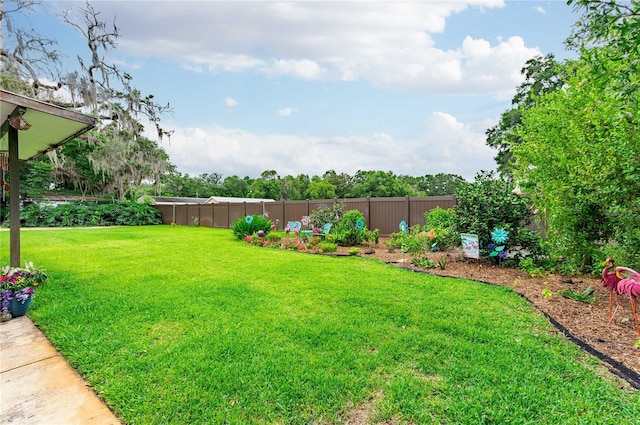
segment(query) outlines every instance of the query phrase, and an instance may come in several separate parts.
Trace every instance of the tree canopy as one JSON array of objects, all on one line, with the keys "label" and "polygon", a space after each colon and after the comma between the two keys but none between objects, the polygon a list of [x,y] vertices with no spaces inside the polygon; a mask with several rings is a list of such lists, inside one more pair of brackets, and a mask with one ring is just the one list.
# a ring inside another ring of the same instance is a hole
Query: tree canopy
[{"label": "tree canopy", "polygon": [[562,85],[553,90],[534,93],[527,106],[519,108],[518,123],[509,130],[510,139],[503,139],[514,159],[513,176],[525,193],[531,196],[540,217],[548,226],[548,235],[554,254],[580,270],[587,271],[599,268],[599,263],[608,256],[631,267],[640,267],[640,156],[638,109],[638,46],[640,2],[636,0],[622,3],[609,1],[569,0],[583,14],[567,44],[579,50],[580,59],[559,64],[557,73],[562,76]]},{"label": "tree canopy", "polygon": [[171,133],[160,126],[160,116],[169,110],[169,106],[158,103],[151,94],[145,95],[134,86],[132,76],[120,70],[117,65],[105,61],[108,52],[117,46],[118,30],[116,23],[109,25],[99,19],[99,13],[88,2],[79,8],[81,19],[73,21],[69,12],[64,15],[64,20],[86,39],[87,52],[77,52],[77,63],[74,69],[61,71],[68,63],[63,64],[56,41],[31,28],[24,28],[11,24],[14,14],[25,14],[40,4],[32,0],[17,0],[4,9],[5,2],[0,2],[0,23],[7,28],[7,37],[0,39],[0,66],[2,70],[1,87],[44,100],[57,105],[93,115],[98,121],[96,128],[71,147],[51,153],[50,161],[52,176],[63,186],[71,183],[84,194],[99,187],[102,192],[121,200],[126,193],[140,186],[142,181],[160,182],[160,176],[171,168],[166,153],[156,142],[143,136],[144,127],[141,123],[142,118],[153,125],[160,139]]}]

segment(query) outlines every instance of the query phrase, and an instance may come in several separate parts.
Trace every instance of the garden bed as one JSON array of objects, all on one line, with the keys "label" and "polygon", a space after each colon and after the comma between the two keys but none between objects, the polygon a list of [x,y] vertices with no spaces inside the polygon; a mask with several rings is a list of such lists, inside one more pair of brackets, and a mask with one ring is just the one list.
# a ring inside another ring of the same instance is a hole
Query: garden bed
[{"label": "garden bed", "polygon": [[[370,247],[362,247],[358,256],[373,258],[393,265],[426,272],[435,275],[470,279],[511,288],[528,299],[534,306],[560,325],[560,329],[587,345],[586,349],[592,348],[614,361],[609,363],[613,371],[620,374],[631,373],[631,378],[640,384],[640,348],[635,347],[635,343],[640,339],[634,326],[630,303],[627,297],[620,296],[621,306],[615,314],[615,320],[609,323],[607,316],[608,312],[609,292],[601,286],[600,277],[584,276],[564,276],[553,274],[540,277],[531,277],[520,269],[498,266],[484,260],[467,259],[463,257],[460,250],[451,250],[445,253],[440,252],[428,254],[436,264],[441,256],[446,256],[446,265],[443,270],[437,266],[429,269],[419,268],[411,264],[410,256],[399,251],[389,252],[382,240],[377,245]],[[589,304],[562,297],[557,291],[571,289],[575,292],[581,292],[589,286],[594,289],[595,303]],[[337,251],[328,255],[349,255],[349,247],[338,247]],[[622,371],[616,370],[616,363],[621,363]]]}]

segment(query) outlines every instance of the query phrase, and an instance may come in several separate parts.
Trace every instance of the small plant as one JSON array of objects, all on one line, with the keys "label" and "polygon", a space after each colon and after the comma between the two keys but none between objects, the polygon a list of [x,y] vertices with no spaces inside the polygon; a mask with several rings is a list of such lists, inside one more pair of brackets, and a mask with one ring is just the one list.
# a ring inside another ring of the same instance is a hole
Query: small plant
[{"label": "small plant", "polygon": [[0,315],[0,321],[6,321],[12,318],[9,308],[10,301],[14,299],[21,304],[24,304],[35,291],[36,288],[43,285],[48,279],[47,275],[45,274],[44,270],[36,268],[32,262],[27,262],[24,268],[6,266],[2,268],[0,276],[0,290],[1,294]]},{"label": "small plant", "polygon": [[536,265],[533,258],[528,257],[520,260],[518,264],[518,267],[528,274],[531,277],[539,277],[546,276],[547,272],[544,267]]},{"label": "small plant", "polygon": [[348,250],[349,255],[354,256],[358,256],[361,250],[361,249],[357,247],[353,247]]},{"label": "small plant", "polygon": [[428,257],[416,257],[412,258],[412,264],[419,267],[424,268],[430,269],[436,267],[436,263],[431,259]]},{"label": "small plant", "polygon": [[323,241],[318,244],[318,248],[321,252],[325,252],[325,253],[329,252],[333,252],[337,251],[338,247],[339,246],[335,243],[327,241]]},{"label": "small plant", "polygon": [[323,240],[318,236],[313,236],[308,238],[308,241],[306,241],[306,245],[307,249],[314,249],[318,247],[318,244]]},{"label": "small plant", "polygon": [[574,292],[571,288],[564,290],[559,290],[558,294],[566,298],[589,304],[593,304],[595,301],[595,296],[593,296],[594,290],[593,288],[589,286],[583,291],[579,293]]},{"label": "small plant", "polygon": [[385,241],[384,244],[387,249],[388,252],[390,253],[394,253],[396,248],[394,245],[393,241],[389,240],[390,241]]},{"label": "small plant", "polygon": [[437,207],[424,214],[426,227],[434,229],[435,235],[432,248],[436,248],[441,251],[453,246],[460,246],[461,242],[460,234],[455,229],[455,213],[453,209],[444,209],[440,207]]},{"label": "small plant", "polygon": [[543,288],[545,289],[542,289],[541,293],[544,298],[548,300],[548,299],[552,298],[553,294],[553,292],[547,288]]},{"label": "small plant", "polygon": [[263,236],[268,234],[271,229],[273,223],[261,215],[249,215],[235,221],[233,225],[233,234],[239,239],[243,239],[247,236],[250,236],[261,231],[263,232]]},{"label": "small plant", "polygon": [[447,260],[446,255],[441,255],[438,259],[438,267],[443,270],[446,268],[446,264]]},{"label": "small plant", "polygon": [[271,244],[277,244],[282,240],[283,236],[281,233],[272,231],[267,234],[266,233],[265,239]]},{"label": "small plant", "polygon": [[344,215],[340,221],[336,226],[335,235],[335,241],[341,245],[348,246],[361,245],[365,240],[367,231],[363,214],[358,210],[349,210]]},{"label": "small plant", "polygon": [[373,243],[377,245],[379,242],[380,234],[380,230],[377,228],[369,232],[368,236],[368,240],[373,242]]}]

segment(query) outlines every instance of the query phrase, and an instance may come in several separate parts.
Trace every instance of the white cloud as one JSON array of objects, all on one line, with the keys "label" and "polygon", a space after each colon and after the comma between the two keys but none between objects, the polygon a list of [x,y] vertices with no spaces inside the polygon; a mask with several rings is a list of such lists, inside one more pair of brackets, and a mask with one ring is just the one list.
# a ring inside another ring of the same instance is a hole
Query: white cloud
[{"label": "white cloud", "polygon": [[499,8],[504,6],[504,1],[418,2],[191,2],[187,8],[181,2],[157,2],[152,9],[144,2],[102,2],[100,7],[118,16],[118,23],[122,28],[121,48],[134,55],[151,56],[183,63],[185,69],[234,72],[256,71],[272,77],[287,76],[307,81],[365,80],[378,87],[396,89],[422,90],[443,93],[496,93],[511,92],[521,81],[519,71],[526,60],[541,53],[537,48],[528,48],[520,37],[512,37],[505,41],[490,41],[466,37],[457,49],[438,49],[431,35],[445,31],[447,18],[470,7]]},{"label": "white cloud", "polygon": [[438,112],[427,118],[424,138],[416,140],[399,140],[386,133],[360,135],[323,137],[282,134],[259,135],[248,131],[214,126],[207,128],[177,128],[169,143],[162,144],[173,162],[181,171],[194,175],[215,172],[228,176],[232,175],[258,177],[263,170],[274,169],[282,176],[303,174],[320,175],[331,169],[353,175],[359,170],[392,170],[396,173],[416,176],[428,174],[447,173],[458,174],[471,181],[480,169],[489,170],[496,168],[492,157],[496,154],[485,145],[484,131],[492,122],[464,124],[449,114]]},{"label": "white cloud", "polygon": [[532,8],[537,12],[541,14],[546,15],[546,12],[544,8],[540,6],[536,6]]},{"label": "white cloud", "polygon": [[296,112],[297,112],[297,110],[289,107],[285,107],[287,108],[283,108],[277,111],[277,115],[280,117],[283,117],[290,116]]},{"label": "white cloud", "polygon": [[225,105],[230,106],[228,107],[233,107],[238,105],[238,103],[236,99],[229,97],[225,97],[224,101]]}]

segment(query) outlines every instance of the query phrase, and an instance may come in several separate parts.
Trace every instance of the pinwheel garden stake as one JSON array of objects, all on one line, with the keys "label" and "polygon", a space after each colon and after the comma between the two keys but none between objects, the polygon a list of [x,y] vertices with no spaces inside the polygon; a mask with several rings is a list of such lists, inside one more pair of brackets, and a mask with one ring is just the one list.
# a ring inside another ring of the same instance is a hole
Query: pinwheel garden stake
[{"label": "pinwheel garden stake", "polygon": [[491,234],[492,240],[499,246],[495,246],[492,248],[490,248],[494,250],[488,255],[491,257],[498,257],[498,261],[504,260],[507,256],[506,252],[504,251],[505,247],[504,243],[505,244],[508,239],[508,232],[502,228],[496,228]]}]

